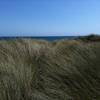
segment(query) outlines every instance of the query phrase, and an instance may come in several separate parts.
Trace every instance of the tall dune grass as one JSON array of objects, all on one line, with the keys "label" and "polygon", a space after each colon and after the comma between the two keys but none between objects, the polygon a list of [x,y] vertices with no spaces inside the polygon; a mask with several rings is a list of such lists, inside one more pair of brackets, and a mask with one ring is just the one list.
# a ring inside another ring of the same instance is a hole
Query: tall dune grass
[{"label": "tall dune grass", "polygon": [[64,40],[52,42],[51,43],[46,41],[27,39],[16,39],[14,40],[4,40],[0,41],[0,100],[100,100],[100,42],[96,42],[88,43],[82,41],[76,40]]}]

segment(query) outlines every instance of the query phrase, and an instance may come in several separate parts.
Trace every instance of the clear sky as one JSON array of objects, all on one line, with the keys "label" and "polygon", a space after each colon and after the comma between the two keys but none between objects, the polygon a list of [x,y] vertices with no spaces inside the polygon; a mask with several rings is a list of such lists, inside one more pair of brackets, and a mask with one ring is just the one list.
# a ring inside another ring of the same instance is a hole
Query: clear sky
[{"label": "clear sky", "polygon": [[95,33],[99,34],[100,32],[100,0],[0,0],[0,36],[17,35],[34,35],[32,36],[41,35],[41,36],[43,35],[47,36],[48,35],[84,35],[90,33]]}]

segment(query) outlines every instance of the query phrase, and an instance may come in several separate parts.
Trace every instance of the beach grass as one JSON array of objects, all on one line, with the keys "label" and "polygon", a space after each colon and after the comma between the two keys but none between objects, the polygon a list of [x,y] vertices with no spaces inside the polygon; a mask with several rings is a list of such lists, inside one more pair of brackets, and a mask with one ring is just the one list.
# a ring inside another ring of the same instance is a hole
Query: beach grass
[{"label": "beach grass", "polygon": [[46,41],[42,40],[26,39],[15,39],[11,40],[1,40],[0,43],[0,100],[100,100],[100,41],[86,42],[82,39],[74,40],[62,40],[51,42]]}]

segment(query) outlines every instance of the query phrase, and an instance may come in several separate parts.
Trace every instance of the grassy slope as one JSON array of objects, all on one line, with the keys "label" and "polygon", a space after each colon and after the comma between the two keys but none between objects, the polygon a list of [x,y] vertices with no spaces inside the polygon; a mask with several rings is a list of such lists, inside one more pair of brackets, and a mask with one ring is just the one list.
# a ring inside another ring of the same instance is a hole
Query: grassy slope
[{"label": "grassy slope", "polygon": [[65,40],[57,41],[50,43],[46,41],[40,41],[28,39],[15,39],[17,40],[13,40],[9,41],[5,40],[0,41],[0,100],[100,100],[100,42],[87,42],[89,43],[79,40]]}]

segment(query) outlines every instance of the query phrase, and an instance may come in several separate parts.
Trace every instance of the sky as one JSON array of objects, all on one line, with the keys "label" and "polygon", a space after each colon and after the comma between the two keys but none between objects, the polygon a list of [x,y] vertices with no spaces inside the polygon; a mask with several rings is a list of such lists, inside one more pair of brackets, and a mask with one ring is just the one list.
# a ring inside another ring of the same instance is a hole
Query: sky
[{"label": "sky", "polygon": [[59,36],[64,35],[62,36],[77,35],[86,35],[92,33],[100,34],[100,0],[0,0],[0,36],[50,36],[54,35]]}]

